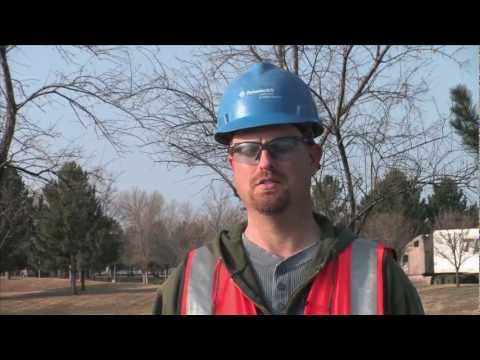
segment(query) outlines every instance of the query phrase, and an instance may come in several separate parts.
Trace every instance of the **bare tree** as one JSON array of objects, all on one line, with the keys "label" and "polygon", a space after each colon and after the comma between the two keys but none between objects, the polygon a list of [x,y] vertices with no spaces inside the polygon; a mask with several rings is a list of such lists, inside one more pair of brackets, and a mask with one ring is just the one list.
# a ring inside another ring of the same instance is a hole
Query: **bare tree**
[{"label": "bare tree", "polygon": [[48,116],[56,109],[61,109],[63,115],[87,129],[93,129],[96,135],[107,140],[118,153],[126,152],[125,136],[134,137],[134,128],[142,126],[142,105],[149,100],[149,83],[142,75],[135,60],[135,50],[131,47],[82,46],[72,47],[45,47],[62,66],[44,79],[27,79],[22,76],[21,56],[29,52],[21,47],[13,46],[0,46],[0,182],[4,167],[13,167],[27,175],[38,179],[47,180],[48,174],[54,174],[59,165],[68,160],[77,159],[81,156],[81,149],[70,144],[60,147],[60,140],[65,139],[62,133],[57,130],[58,121]]},{"label": "bare tree", "polygon": [[212,238],[218,234],[222,230],[230,228],[233,225],[245,220],[245,216],[239,204],[232,204],[232,194],[223,187],[217,187],[211,186],[209,191],[204,201],[204,220]]},{"label": "bare tree", "polygon": [[118,178],[118,175],[108,171],[106,165],[102,165],[104,166],[94,167],[88,172],[90,177],[90,183],[95,187],[97,195],[103,210],[105,214],[113,218],[117,218],[121,215],[118,213],[118,207],[116,201],[118,195],[118,191],[115,187],[115,184]]},{"label": "bare tree", "polygon": [[403,214],[397,211],[393,211],[389,212],[381,213],[368,218],[362,229],[362,235],[368,238],[377,240],[394,249],[397,254],[401,254],[408,243],[417,234],[417,230],[410,220]]},{"label": "bare tree", "polygon": [[165,240],[168,244],[170,250],[164,257],[164,262],[169,268],[177,265],[184,257],[188,250],[201,246],[207,241],[207,234],[208,230],[206,225],[194,211],[190,203],[180,203],[172,201],[165,204],[163,209],[162,220],[166,234]]},{"label": "bare tree", "polygon": [[165,256],[169,256],[172,252],[170,248],[164,223],[162,222],[163,208],[165,203],[163,197],[157,191],[150,194],[137,188],[135,188],[128,192],[121,193],[118,198],[118,211],[125,230],[127,256],[133,264],[140,267],[143,273],[143,282],[148,284],[148,273],[164,261]]},{"label": "bare tree", "polygon": [[219,234],[221,230],[228,229],[244,220],[245,216],[239,204],[235,204],[231,194],[222,184],[218,186],[211,185],[202,205],[199,210],[195,211],[189,203],[182,203],[170,202],[164,208],[162,220],[165,225],[165,229],[168,235],[168,239],[170,246],[174,251],[176,264],[184,258],[188,251],[206,244],[214,240]]},{"label": "bare tree", "polygon": [[441,123],[427,125],[421,114],[420,105],[428,91],[428,80],[425,76],[425,70],[437,57],[447,57],[456,65],[455,51],[446,51],[443,47],[427,46],[314,46],[280,45],[276,46],[226,46],[197,48],[191,60],[182,60],[176,69],[165,67],[154,52],[148,53],[154,68],[155,86],[160,97],[154,107],[146,108],[145,123],[146,134],[145,150],[157,161],[176,166],[207,169],[206,174],[215,175],[235,191],[231,178],[231,170],[225,160],[225,148],[214,141],[213,137],[217,121],[216,112],[223,91],[228,82],[255,62],[268,61],[298,74],[309,86],[325,121],[326,131],[318,141],[324,146],[324,156],[319,177],[327,173],[338,177],[341,181],[347,208],[347,222],[352,230],[360,231],[359,220],[365,214],[357,214],[358,200],[369,191],[378,179],[391,167],[400,167],[416,178],[420,184],[428,185],[434,183],[440,174],[448,173],[464,184],[470,184],[475,172],[473,166],[456,161],[459,150],[447,146],[448,135]]},{"label": "bare tree", "polygon": [[184,259],[188,251],[201,246],[212,240],[212,232],[205,214],[200,215],[195,212],[189,203],[184,203],[178,204],[174,203],[169,209],[166,221],[166,228],[168,229],[170,245],[174,249],[176,264],[180,261]]},{"label": "bare tree", "polygon": [[434,241],[435,252],[442,258],[446,260],[455,268],[456,278],[456,287],[460,286],[459,272],[462,266],[469,259],[473,256],[474,239],[468,238],[469,228],[474,226],[476,219],[472,219],[472,217],[457,211],[452,211],[448,210],[441,213],[437,218],[435,223],[436,233],[438,235]]},{"label": "bare tree", "polygon": [[174,253],[169,264],[175,265],[184,259],[188,251],[206,244],[214,240],[221,230],[227,229],[243,220],[244,216],[241,209],[232,203],[231,195],[223,187],[211,187],[209,192],[199,210],[195,211],[189,202],[179,203],[172,201],[165,205],[163,212],[162,218],[170,247]]}]

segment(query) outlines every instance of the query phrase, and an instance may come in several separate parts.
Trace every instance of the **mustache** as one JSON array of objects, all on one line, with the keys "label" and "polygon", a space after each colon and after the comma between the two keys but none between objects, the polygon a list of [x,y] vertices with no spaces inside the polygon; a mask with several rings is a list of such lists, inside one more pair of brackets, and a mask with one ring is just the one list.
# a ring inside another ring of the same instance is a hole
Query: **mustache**
[{"label": "mustache", "polygon": [[262,182],[267,181],[271,181],[281,183],[285,178],[283,175],[275,171],[263,171],[253,178],[252,177],[251,185],[254,186],[258,185]]}]

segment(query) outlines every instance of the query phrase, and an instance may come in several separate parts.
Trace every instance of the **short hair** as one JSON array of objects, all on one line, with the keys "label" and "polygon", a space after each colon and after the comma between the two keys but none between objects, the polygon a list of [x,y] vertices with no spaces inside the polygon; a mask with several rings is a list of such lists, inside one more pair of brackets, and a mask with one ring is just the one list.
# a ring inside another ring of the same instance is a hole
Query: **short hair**
[{"label": "short hair", "polygon": [[300,132],[303,138],[305,138],[308,142],[310,144],[314,144],[314,139],[315,137],[312,125],[307,123],[305,124],[293,124]]}]

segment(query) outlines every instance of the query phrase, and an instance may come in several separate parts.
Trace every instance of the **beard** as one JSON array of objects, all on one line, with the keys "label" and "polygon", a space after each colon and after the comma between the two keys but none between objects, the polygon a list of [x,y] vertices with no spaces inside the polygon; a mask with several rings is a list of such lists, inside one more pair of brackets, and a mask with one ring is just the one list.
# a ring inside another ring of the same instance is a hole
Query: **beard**
[{"label": "beard", "polygon": [[[249,202],[253,209],[265,215],[277,215],[283,213],[289,206],[291,202],[290,191],[284,187],[283,177],[276,173],[262,173],[252,181],[248,195],[249,199]],[[256,191],[257,186],[256,185],[258,180],[269,176],[279,182],[279,188],[272,191]]]},{"label": "beard", "polygon": [[261,194],[257,195],[250,193],[250,202],[253,208],[257,211],[265,215],[277,215],[283,213],[287,209],[290,204],[290,197],[288,191],[283,191],[277,194]]}]

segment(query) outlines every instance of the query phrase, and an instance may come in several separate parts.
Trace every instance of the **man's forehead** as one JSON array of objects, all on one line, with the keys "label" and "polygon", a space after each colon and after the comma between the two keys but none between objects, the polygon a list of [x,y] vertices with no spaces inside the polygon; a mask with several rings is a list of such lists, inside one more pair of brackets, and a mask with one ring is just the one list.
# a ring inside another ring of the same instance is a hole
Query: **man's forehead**
[{"label": "man's forehead", "polygon": [[293,125],[274,125],[268,126],[255,128],[244,130],[239,131],[234,133],[232,137],[232,142],[244,141],[247,140],[257,140],[270,139],[275,138],[280,136],[297,135],[301,135],[301,132]]}]

